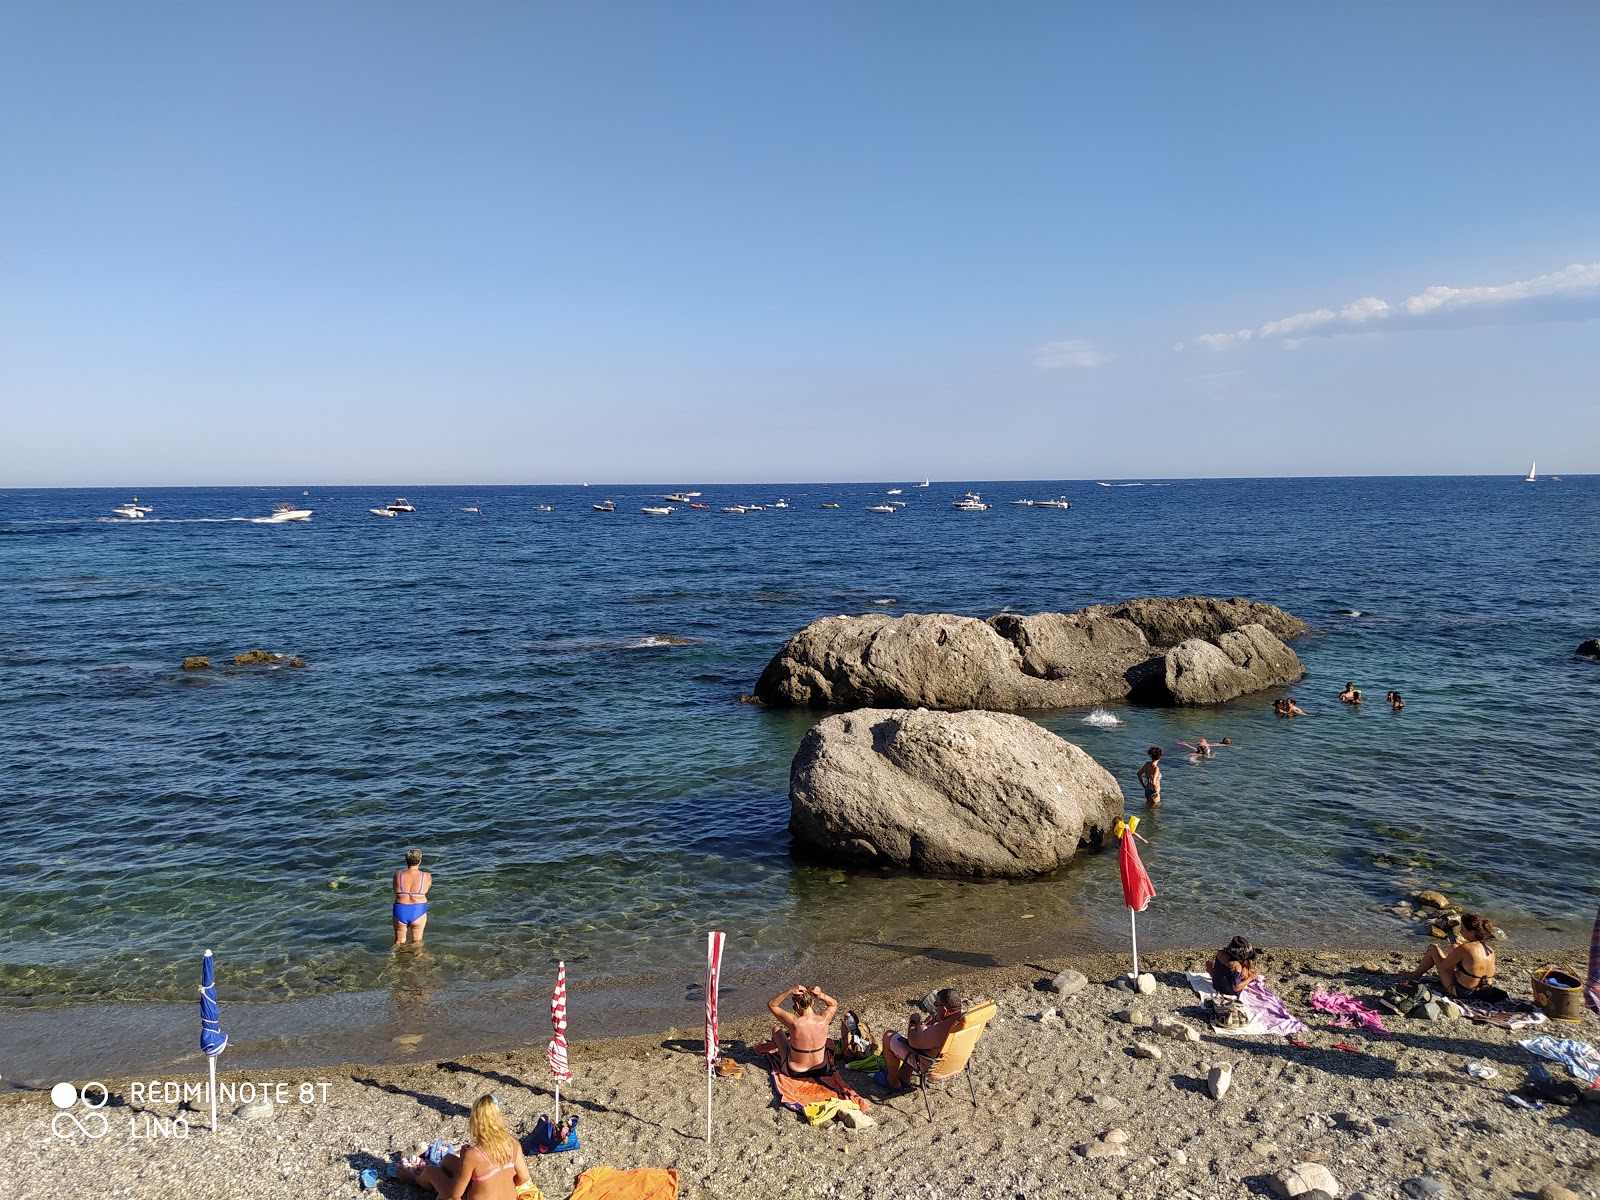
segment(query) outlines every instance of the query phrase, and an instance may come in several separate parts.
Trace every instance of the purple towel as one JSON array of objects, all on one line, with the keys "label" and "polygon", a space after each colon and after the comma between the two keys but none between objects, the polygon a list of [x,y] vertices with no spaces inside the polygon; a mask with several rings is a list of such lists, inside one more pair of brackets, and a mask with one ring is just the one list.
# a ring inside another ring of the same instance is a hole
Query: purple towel
[{"label": "purple towel", "polygon": [[1600,909],[1597,909],[1596,920],[1591,939],[1588,973],[1585,990],[1585,996],[1588,1004],[1596,1013],[1600,1013]]},{"label": "purple towel", "polygon": [[1254,1032],[1258,1027],[1264,1032],[1285,1036],[1306,1031],[1307,1026],[1290,1014],[1281,998],[1268,987],[1259,976],[1251,981],[1240,995],[1241,1003],[1251,1018],[1250,1029]]}]

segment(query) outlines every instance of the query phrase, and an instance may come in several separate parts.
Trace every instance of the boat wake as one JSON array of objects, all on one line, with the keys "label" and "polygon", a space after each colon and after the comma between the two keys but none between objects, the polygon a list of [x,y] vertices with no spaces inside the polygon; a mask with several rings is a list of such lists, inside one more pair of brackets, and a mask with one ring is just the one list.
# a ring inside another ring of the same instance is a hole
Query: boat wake
[{"label": "boat wake", "polygon": [[1359,618],[1370,614],[1362,610],[1350,608],[1338,610],[1336,615],[1338,615],[1349,618]]},{"label": "boat wake", "polygon": [[878,598],[871,601],[873,605],[888,606],[898,604],[897,598]]},{"label": "boat wake", "polygon": [[1082,718],[1083,723],[1103,728],[1121,727],[1126,723],[1108,710],[1101,708],[1097,708]]}]

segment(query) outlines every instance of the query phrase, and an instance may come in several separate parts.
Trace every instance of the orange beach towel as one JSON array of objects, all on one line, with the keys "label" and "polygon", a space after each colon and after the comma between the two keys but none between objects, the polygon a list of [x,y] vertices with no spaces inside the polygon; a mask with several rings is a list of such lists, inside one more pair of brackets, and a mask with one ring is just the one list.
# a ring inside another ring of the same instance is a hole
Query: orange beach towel
[{"label": "orange beach towel", "polygon": [[583,1171],[569,1200],[676,1200],[678,1193],[678,1175],[676,1170],[651,1168],[620,1170],[602,1166]]}]

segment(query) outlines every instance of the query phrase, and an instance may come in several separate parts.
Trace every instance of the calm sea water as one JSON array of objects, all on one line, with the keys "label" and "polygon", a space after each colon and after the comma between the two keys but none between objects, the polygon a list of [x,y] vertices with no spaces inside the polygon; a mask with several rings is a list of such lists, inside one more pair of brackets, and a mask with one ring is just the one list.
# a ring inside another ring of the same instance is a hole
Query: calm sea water
[{"label": "calm sea water", "polygon": [[[990,954],[998,944],[1075,948],[1114,943],[1126,930],[1111,855],[1087,856],[1048,880],[981,885],[831,870],[792,862],[786,838],[788,760],[816,714],[765,711],[738,700],[788,635],[827,613],[1053,611],[1147,594],[1243,595],[1284,605],[1314,627],[1297,647],[1312,675],[1294,690],[1308,717],[1282,722],[1264,696],[1205,711],[1116,710],[1124,725],[1100,729],[1077,711],[1036,715],[1117,773],[1131,799],[1146,745],[1167,745],[1166,805],[1143,826],[1159,897],[1140,927],[1149,944],[1205,944],[1239,930],[1263,942],[1377,944],[1400,936],[1386,906],[1422,882],[1498,916],[1521,943],[1581,941],[1600,892],[1599,666],[1573,658],[1575,644],[1599,633],[1600,479],[1529,484],[1510,478],[1179,481],[1151,487],[967,482],[906,489],[897,516],[865,512],[891,485],[703,486],[711,511],[639,514],[664,488],[406,488],[418,512],[387,520],[368,513],[394,492],[338,488],[141,490],[151,520],[111,517],[128,494],[101,490],[14,491],[0,498],[0,808],[5,840],[0,1006],[104,999],[191,1000],[196,949],[215,947],[230,997],[272,999],[383,989],[417,968],[389,951],[387,879],[407,845],[421,845],[437,878],[428,933],[431,977],[445,987],[543,978],[558,955],[592,976],[628,977],[692,964],[709,926],[728,930],[732,952],[767,965],[929,949]],[[190,653],[222,663],[253,647],[303,656],[308,669],[178,671]],[[1376,700],[1398,687],[1409,707],[1352,711],[1334,700],[1347,679]],[[1203,735],[1237,743],[1215,761],[1193,765],[1176,744]],[[307,525],[253,524],[280,498],[315,509]],[[997,504],[986,514],[953,512],[948,497],[973,487]],[[717,507],[782,496],[794,507],[731,517]],[[1070,512],[1008,506],[1011,498],[1070,496]]]}]

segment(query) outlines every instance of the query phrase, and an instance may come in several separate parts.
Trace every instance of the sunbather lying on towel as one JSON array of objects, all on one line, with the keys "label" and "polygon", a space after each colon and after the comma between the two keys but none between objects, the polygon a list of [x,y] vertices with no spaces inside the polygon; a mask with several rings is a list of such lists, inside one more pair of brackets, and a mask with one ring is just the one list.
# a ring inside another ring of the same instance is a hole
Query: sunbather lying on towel
[{"label": "sunbather lying on towel", "polygon": [[[778,1047],[788,1074],[799,1077],[817,1073],[825,1067],[830,1026],[838,1008],[838,1002],[816,987],[795,986],[777,995],[768,1002],[768,1008],[779,1024],[773,1031],[773,1040]],[[782,1007],[784,1000],[791,1000],[793,1012]]]},{"label": "sunbather lying on towel", "polygon": [[433,1190],[438,1196],[461,1200],[514,1200],[519,1187],[531,1180],[531,1176],[521,1147],[510,1132],[494,1098],[485,1094],[473,1103],[469,1120],[470,1144],[463,1146],[458,1154],[445,1154],[438,1163],[416,1158],[403,1159],[396,1178]]},{"label": "sunbather lying on towel", "polygon": [[890,1031],[883,1040],[881,1050],[885,1062],[883,1083],[891,1089],[902,1089],[912,1085],[912,1073],[905,1063],[911,1056],[911,1050],[936,1051],[943,1047],[953,1028],[962,1020],[964,1007],[961,997],[954,989],[946,987],[938,991],[934,996],[935,1011],[930,1018],[919,1012],[912,1015],[906,1035]]}]

